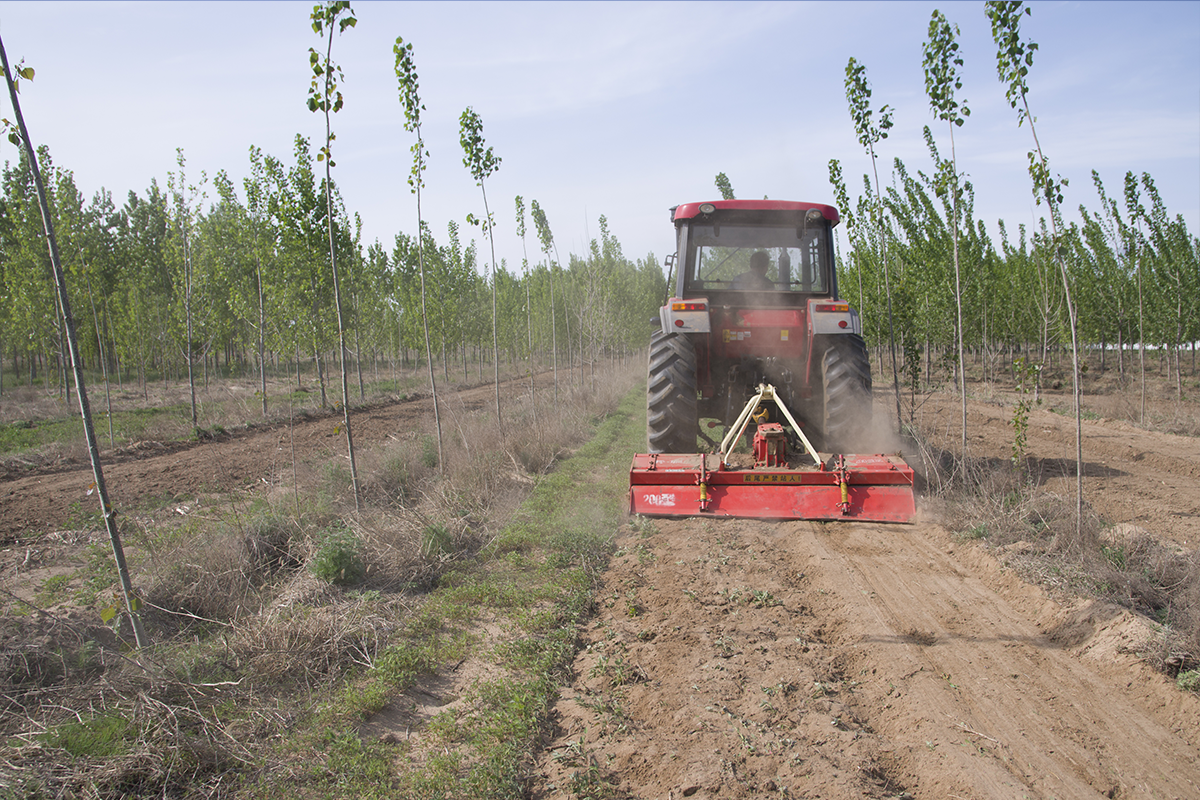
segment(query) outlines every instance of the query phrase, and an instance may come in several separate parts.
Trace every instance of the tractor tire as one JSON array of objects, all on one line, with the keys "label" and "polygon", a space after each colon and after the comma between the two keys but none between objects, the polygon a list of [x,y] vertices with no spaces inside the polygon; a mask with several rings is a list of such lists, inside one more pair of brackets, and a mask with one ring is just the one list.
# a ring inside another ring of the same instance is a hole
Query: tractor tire
[{"label": "tractor tire", "polygon": [[658,331],[651,336],[649,352],[647,394],[647,439],[650,453],[696,453],[699,426],[698,411],[698,389],[695,348],[689,336]]},{"label": "tractor tire", "polygon": [[836,336],[827,346],[822,357],[821,370],[823,395],[822,422],[821,427],[826,452],[843,453],[856,452],[862,448],[871,427],[872,409],[872,383],[868,352],[864,340],[858,335]]}]

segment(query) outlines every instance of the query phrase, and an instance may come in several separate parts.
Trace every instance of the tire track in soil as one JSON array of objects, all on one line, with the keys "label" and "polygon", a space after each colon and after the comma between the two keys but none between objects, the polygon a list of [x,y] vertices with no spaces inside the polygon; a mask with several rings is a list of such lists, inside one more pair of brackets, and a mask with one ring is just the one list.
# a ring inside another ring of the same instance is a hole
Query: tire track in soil
[{"label": "tire track in soil", "polygon": [[1134,635],[1128,613],[1093,603],[1067,610],[1021,582],[974,545],[959,545],[937,525],[690,520],[656,520],[650,536],[625,530],[599,596],[600,610],[584,635],[573,685],[564,690],[552,714],[553,736],[537,766],[534,798],[594,796],[653,798],[738,798],[759,795],[816,798],[1200,798],[1200,701],[1117,650]]}]

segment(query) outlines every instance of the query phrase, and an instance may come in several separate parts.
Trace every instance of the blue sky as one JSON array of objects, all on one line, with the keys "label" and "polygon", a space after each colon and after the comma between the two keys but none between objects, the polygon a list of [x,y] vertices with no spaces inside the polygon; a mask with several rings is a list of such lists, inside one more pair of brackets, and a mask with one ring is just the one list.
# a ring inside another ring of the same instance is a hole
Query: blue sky
[{"label": "blue sky", "polygon": [[[856,140],[845,97],[844,68],[851,55],[866,66],[876,109],[887,103],[895,110],[893,134],[879,146],[882,179],[899,156],[911,172],[931,169],[921,130],[929,124],[944,155],[950,151],[948,131],[929,111],[921,63],[930,15],[938,7],[961,29],[963,98],[973,114],[954,136],[959,165],[976,187],[976,215],[996,238],[1001,217],[1012,231],[1037,219],[1025,166],[1032,139],[1005,101],[983,2],[596,2],[355,2],[358,25],[334,41],[334,58],[344,69],[344,110],[334,118],[336,179],[349,210],[363,216],[365,244],[378,239],[390,250],[395,232],[416,229],[415,201],[406,184],[412,136],[404,131],[391,49],[397,35],[412,43],[426,111],[424,133],[431,157],[423,200],[425,217],[443,243],[448,220],[482,213],[482,196],[462,163],[457,119],[471,105],[483,118],[485,138],[503,163],[485,185],[497,225],[497,256],[519,269],[522,245],[515,232],[514,195],[537,200],[547,212],[561,254],[584,251],[602,213],[631,259],[654,253],[660,262],[673,246],[668,207],[718,196],[713,176],[725,171],[738,196],[833,202],[826,163],[839,158],[855,195],[870,162]],[[38,73],[20,96],[30,131],[89,197],[103,186],[121,204],[130,190],[143,194],[153,178],[165,187],[178,148],[184,148],[190,180],[208,174],[224,169],[241,184],[252,144],[290,164],[295,133],[321,139],[324,121],[304,107],[309,81],[308,48],[321,45],[309,24],[312,2],[6,2],[0,4],[0,31],[11,62],[24,58]],[[1151,173],[1172,215],[1183,214],[1193,234],[1200,233],[1200,2],[1033,2],[1021,33],[1040,44],[1030,76],[1030,101],[1050,167],[1070,181],[1065,201],[1071,219],[1080,203],[1098,209],[1090,171],[1098,169],[1110,194],[1119,196],[1125,171]],[[15,149],[3,141],[0,160],[15,160]]]}]

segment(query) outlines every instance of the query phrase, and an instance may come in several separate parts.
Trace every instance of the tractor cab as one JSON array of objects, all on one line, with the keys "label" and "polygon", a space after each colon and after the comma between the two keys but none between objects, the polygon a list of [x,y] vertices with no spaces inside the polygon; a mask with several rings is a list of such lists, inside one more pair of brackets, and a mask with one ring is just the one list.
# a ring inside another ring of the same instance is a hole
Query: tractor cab
[{"label": "tractor cab", "polygon": [[837,222],[837,210],[827,206],[778,201],[730,201],[681,205],[672,210],[678,237],[678,252],[682,257],[676,295],[681,298],[707,297],[713,305],[802,307],[810,297],[836,297],[836,274],[833,268],[832,226]]},{"label": "tractor cab", "polygon": [[858,313],[837,299],[832,230],[839,216],[835,208],[821,204],[780,201],[725,200],[681,205],[671,211],[676,230],[678,277],[675,296],[661,310],[660,328],[666,334],[687,335],[695,355],[695,380],[700,416],[727,424],[760,383],[775,385],[786,404],[797,409],[815,425],[816,406],[811,400],[818,389],[822,357],[832,337],[862,334]]}]

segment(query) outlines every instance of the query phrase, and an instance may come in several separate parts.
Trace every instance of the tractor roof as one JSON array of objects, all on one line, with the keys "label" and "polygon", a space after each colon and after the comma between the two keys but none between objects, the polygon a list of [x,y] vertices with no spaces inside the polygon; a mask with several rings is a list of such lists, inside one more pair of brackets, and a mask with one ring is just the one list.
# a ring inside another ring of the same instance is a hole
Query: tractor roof
[{"label": "tractor roof", "polygon": [[[810,209],[818,209],[831,224],[836,225],[840,219],[837,209],[826,204],[773,200],[739,200],[735,199],[688,203],[677,206],[673,209],[672,219],[676,222],[694,218],[718,211],[755,211],[804,212]],[[702,206],[712,206],[711,210],[700,211]]]}]

